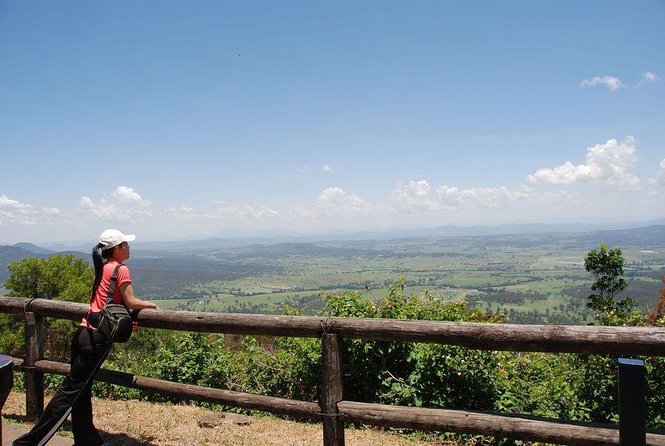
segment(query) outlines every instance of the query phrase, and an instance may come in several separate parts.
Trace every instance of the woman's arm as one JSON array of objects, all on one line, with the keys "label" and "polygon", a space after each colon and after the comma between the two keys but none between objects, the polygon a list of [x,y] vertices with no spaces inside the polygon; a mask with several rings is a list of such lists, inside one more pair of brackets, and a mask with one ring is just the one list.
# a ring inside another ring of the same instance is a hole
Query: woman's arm
[{"label": "woman's arm", "polygon": [[124,300],[125,305],[131,310],[146,309],[158,309],[157,305],[151,302],[138,299],[134,296],[133,288],[131,283],[122,283],[119,288]]}]

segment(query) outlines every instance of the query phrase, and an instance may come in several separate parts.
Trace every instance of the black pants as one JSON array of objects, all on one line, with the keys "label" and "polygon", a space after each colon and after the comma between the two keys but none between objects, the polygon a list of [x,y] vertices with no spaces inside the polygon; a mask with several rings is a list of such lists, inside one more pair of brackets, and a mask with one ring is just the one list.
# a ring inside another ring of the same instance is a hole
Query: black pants
[{"label": "black pants", "polygon": [[91,395],[92,379],[88,380],[90,376],[96,373],[101,360],[107,353],[110,346],[105,337],[95,330],[79,327],[73,337],[71,347],[71,367],[69,375],[65,378],[32,430],[12,442],[14,446],[36,446],[52,429],[56,427],[71,406],[72,429],[76,446],[99,446],[104,442],[93,425]]}]

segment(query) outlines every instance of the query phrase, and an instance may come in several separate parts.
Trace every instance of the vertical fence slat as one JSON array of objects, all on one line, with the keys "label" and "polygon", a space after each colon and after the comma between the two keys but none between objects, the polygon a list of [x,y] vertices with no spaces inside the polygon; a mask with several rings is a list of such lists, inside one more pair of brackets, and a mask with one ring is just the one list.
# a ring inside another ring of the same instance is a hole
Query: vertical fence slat
[{"label": "vertical fence slat", "polygon": [[8,356],[0,354],[0,446],[2,443],[2,409],[13,386],[13,365],[12,358]]},{"label": "vertical fence slat", "polygon": [[646,445],[646,374],[643,360],[619,358],[619,419],[620,441],[620,446],[639,446]]},{"label": "vertical fence slat", "polygon": [[44,317],[34,312],[25,312],[25,347],[26,347],[24,364],[25,368],[26,414],[28,418],[35,419],[39,417],[42,413],[44,408],[44,373],[35,369],[35,362],[42,359],[44,343]]},{"label": "vertical fence slat", "polygon": [[342,384],[341,338],[336,334],[322,333],[322,392],[320,404],[323,417],[323,442],[324,446],[344,446],[344,424],[339,417],[337,403],[341,401],[343,393]]}]

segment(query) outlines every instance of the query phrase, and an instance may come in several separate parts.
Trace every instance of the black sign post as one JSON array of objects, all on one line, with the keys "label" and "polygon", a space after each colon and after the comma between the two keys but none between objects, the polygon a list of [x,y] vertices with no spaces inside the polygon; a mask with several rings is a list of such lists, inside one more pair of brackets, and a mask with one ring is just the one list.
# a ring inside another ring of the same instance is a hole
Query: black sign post
[{"label": "black sign post", "polygon": [[13,364],[11,356],[0,355],[0,446],[2,442],[2,418],[1,413],[5,402],[13,386]]},{"label": "black sign post", "polygon": [[619,414],[620,446],[639,446],[646,445],[646,403],[645,399],[646,387],[646,376],[644,362],[643,360],[635,359],[619,358]]}]

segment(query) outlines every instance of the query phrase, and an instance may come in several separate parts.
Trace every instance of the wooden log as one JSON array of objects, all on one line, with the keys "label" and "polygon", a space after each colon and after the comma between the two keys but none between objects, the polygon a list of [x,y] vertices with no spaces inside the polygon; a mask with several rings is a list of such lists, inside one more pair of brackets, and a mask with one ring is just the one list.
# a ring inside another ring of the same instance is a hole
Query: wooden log
[{"label": "wooden log", "polygon": [[[565,422],[524,417],[497,415],[465,411],[430,409],[341,401],[336,405],[344,421],[379,426],[489,435],[500,437],[572,445],[619,445],[618,426]],[[181,384],[102,369],[96,379],[115,384],[172,395],[181,398],[247,408],[308,419],[321,419],[316,403],[281,399]],[[36,368],[44,372],[66,374],[70,371],[68,364],[42,360],[35,363]],[[665,434],[650,432],[647,436],[647,445],[665,446]],[[21,359],[15,359],[14,364],[19,370],[23,368]]]},{"label": "wooden log", "polygon": [[24,313],[25,309],[25,303],[27,303],[27,299],[23,298],[0,296],[0,313],[13,314],[20,314]]},{"label": "wooden log", "polygon": [[[189,331],[277,336],[318,337],[324,332],[338,334],[345,338],[391,341],[419,342],[455,345],[484,350],[529,351],[626,355],[665,356],[665,328],[655,327],[620,327],[498,324],[357,318],[331,318],[197,312],[157,310],[142,310],[138,316],[139,326]],[[46,316],[78,320],[85,312],[87,305],[38,299],[32,303],[33,310]],[[17,304],[26,299],[0,297],[0,311],[4,308],[11,312],[15,311]]]},{"label": "wooden log", "polygon": [[437,322],[408,320],[347,318],[345,319],[331,319],[328,323],[336,325],[332,331],[340,334],[345,338],[354,338],[390,341],[401,341],[435,343],[462,346],[475,349],[488,350],[529,351],[572,353],[623,354],[665,356],[665,329],[652,327],[615,327],[499,324],[460,322]]},{"label": "wooden log", "polygon": [[8,356],[0,354],[0,445],[2,442],[2,410],[9,394],[13,386],[13,371],[14,367],[12,358]]},{"label": "wooden log", "polygon": [[338,335],[332,334],[324,333],[321,340],[322,344],[322,385],[320,405],[323,418],[323,442],[324,446],[344,446],[344,424],[339,415],[337,407],[337,403],[343,399],[342,380],[341,340]]},{"label": "wooden log", "polygon": [[30,419],[35,419],[42,415],[44,408],[44,373],[35,368],[35,363],[42,359],[44,344],[44,321],[42,316],[33,312],[25,312],[25,355],[24,366],[26,370],[25,379],[26,403],[26,416]]},{"label": "wooden log", "polygon": [[[619,445],[618,425],[597,425],[556,421],[515,416],[495,415],[465,411],[392,406],[348,401],[341,401],[337,406],[345,421],[377,426],[487,435],[496,437],[548,443],[585,446]],[[650,433],[647,436],[647,445],[665,446],[665,435]]]},{"label": "wooden log", "polygon": [[[168,395],[184,400],[192,400],[268,412],[279,415],[284,415],[302,419],[317,420],[321,418],[319,405],[315,403],[232,391],[178,383],[121,372],[104,369],[101,369],[95,378],[96,380],[157,393],[161,395]],[[43,360],[36,362],[36,366],[40,371],[65,375],[69,373],[70,365],[63,363]]]}]

